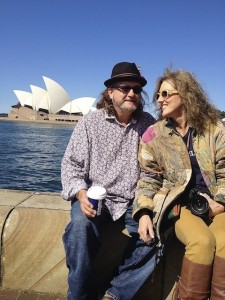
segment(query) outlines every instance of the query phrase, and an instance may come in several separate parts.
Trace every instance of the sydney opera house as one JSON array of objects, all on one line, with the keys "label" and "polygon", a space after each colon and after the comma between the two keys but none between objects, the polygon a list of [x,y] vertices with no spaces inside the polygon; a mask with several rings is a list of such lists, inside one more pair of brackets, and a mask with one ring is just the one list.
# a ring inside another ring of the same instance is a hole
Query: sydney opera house
[{"label": "sydney opera house", "polygon": [[12,109],[8,116],[11,119],[36,120],[63,121],[75,122],[79,120],[81,116],[87,114],[91,110],[95,110],[94,104],[96,100],[95,98],[87,97],[83,97],[71,100],[69,96],[62,86],[56,82],[49,78],[43,76],[43,79],[46,86],[46,90],[34,85],[30,85],[31,91],[32,92],[28,92],[19,90],[13,90],[18,99],[18,104],[12,106]]}]

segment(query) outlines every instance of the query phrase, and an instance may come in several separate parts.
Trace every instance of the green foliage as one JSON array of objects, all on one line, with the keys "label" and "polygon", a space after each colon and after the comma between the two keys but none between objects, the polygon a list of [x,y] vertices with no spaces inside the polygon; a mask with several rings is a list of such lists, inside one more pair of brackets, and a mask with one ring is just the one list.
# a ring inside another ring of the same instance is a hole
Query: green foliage
[{"label": "green foliage", "polygon": [[225,118],[225,111],[222,111],[218,110],[219,115],[221,119]]}]

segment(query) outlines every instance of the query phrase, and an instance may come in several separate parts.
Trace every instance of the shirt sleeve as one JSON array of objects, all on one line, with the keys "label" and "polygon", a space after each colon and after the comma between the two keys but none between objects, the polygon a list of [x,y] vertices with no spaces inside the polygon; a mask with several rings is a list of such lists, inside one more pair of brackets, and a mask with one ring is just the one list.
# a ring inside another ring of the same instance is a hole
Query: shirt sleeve
[{"label": "shirt sleeve", "polygon": [[85,118],[83,117],[77,124],[72,134],[64,155],[61,166],[61,173],[62,191],[61,196],[66,200],[71,200],[75,198],[76,193],[83,189],[88,189],[88,174],[90,157],[87,127],[85,123]]}]

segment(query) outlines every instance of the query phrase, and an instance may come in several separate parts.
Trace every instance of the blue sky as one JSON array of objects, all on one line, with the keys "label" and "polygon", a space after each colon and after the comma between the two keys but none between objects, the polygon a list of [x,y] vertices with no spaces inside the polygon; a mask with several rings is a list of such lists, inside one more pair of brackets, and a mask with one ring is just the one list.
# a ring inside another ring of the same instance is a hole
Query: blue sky
[{"label": "blue sky", "polygon": [[145,89],[151,100],[156,80],[163,72],[165,68],[171,65],[176,69],[181,68],[186,69],[194,73],[218,109],[225,111],[225,0],[117,0],[111,1],[97,0],[0,0],[0,112],[9,112],[12,105],[17,103],[17,99],[12,90],[17,89],[30,92],[30,84],[45,88],[42,76],[49,77],[62,85],[72,99],[85,96],[97,98],[104,87],[103,82],[110,77],[112,68],[117,63],[123,61],[134,62],[142,67],[142,74],[148,79],[148,84]]}]

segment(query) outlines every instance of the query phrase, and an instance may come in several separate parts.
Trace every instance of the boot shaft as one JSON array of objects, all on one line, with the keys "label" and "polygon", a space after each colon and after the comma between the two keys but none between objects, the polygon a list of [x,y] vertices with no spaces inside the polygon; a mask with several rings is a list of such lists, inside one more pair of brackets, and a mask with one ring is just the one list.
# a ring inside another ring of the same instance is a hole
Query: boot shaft
[{"label": "boot shaft", "polygon": [[211,300],[218,300],[225,299],[225,259],[217,256],[215,256],[214,260],[213,273],[211,291]]},{"label": "boot shaft", "polygon": [[[191,261],[185,257],[183,259],[181,274],[181,278],[178,284],[179,295],[177,299],[188,299],[201,300],[205,300],[209,299],[211,282],[212,274],[212,265],[204,265],[196,263]],[[176,294],[174,294],[174,297],[176,297]],[[174,300],[177,298],[173,298]]]}]

